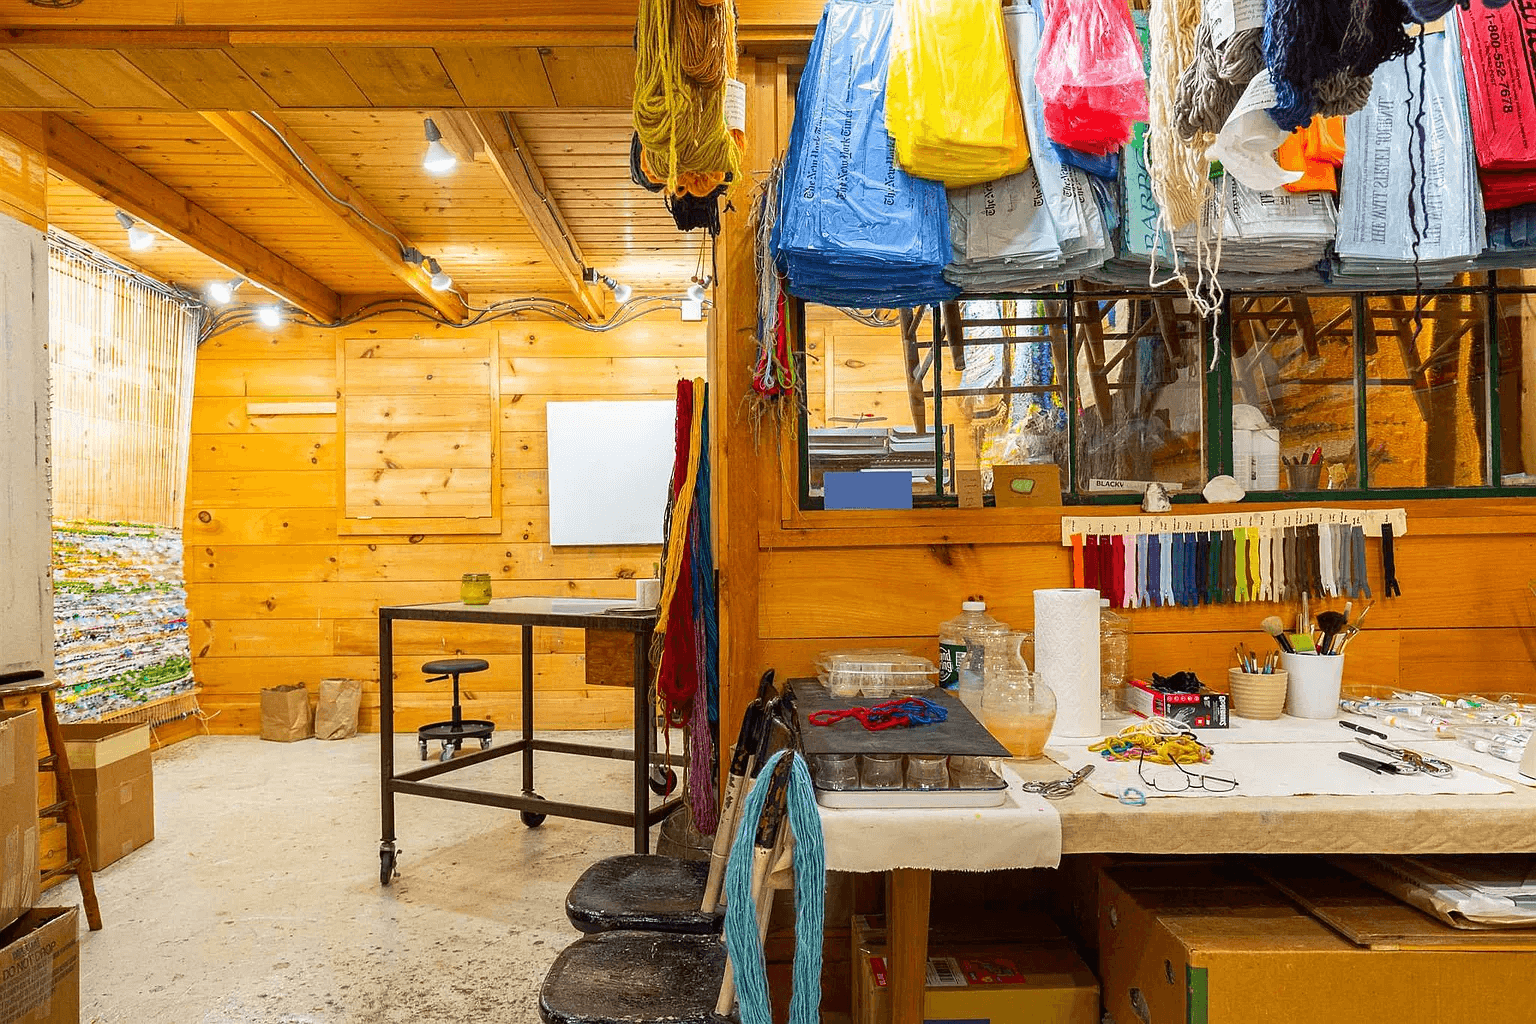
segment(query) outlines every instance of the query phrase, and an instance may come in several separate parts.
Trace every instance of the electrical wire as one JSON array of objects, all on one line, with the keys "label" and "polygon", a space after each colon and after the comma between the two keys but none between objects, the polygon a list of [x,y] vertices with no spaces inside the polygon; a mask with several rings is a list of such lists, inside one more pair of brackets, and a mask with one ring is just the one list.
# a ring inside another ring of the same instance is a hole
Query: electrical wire
[{"label": "electrical wire", "polygon": [[[527,313],[544,315],[591,333],[607,333],[643,317],[667,311],[681,311],[683,298],[662,296],[645,296],[633,299],[621,306],[605,321],[596,322],[588,319],[575,307],[563,301],[541,297],[530,297],[508,300],[483,307],[468,307],[475,315],[464,321],[452,320],[423,300],[408,297],[375,300],[336,320],[324,321],[301,311],[291,311],[285,314],[291,322],[317,328],[339,328],[351,326],[375,317],[392,314],[406,314],[456,329],[466,329]],[[199,345],[224,333],[257,324],[259,307],[247,305],[227,308],[207,316],[202,323],[198,341]]]}]

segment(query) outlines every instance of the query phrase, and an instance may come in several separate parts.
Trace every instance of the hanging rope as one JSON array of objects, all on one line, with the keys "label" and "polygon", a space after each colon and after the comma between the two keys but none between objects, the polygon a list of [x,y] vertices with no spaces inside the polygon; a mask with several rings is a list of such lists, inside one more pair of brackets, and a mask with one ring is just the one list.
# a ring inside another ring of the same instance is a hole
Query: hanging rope
[{"label": "hanging rope", "polygon": [[1194,61],[1196,37],[1202,5],[1194,0],[1153,0],[1148,18],[1152,56],[1149,84],[1149,128],[1146,139],[1146,156],[1154,197],[1159,205],[1160,221],[1170,234],[1195,222],[1210,193],[1209,161],[1201,150],[1183,141],[1177,129],[1175,100],[1180,71]]},{"label": "hanging rope", "polygon": [[700,85],[713,86],[722,84],[732,69],[728,67],[727,52],[734,53],[734,4],[705,5],[697,0],[677,0],[676,38],[683,72]]},{"label": "hanging rope", "polygon": [[1262,29],[1243,29],[1219,45],[1214,42],[1209,23],[1202,20],[1196,34],[1194,59],[1184,70],[1177,83],[1174,106],[1175,124],[1182,138],[1192,143],[1202,140],[1208,149],[1210,138],[1219,132],[1236,106],[1249,82],[1264,66],[1261,47]]},{"label": "hanging rope", "polygon": [[740,1024],[772,1024],[763,948],[751,886],[754,839],[771,786],[774,766],[786,756],[792,759],[786,797],[788,822],[794,839],[793,857],[796,942],[789,1024],[818,1024],[820,1017],[825,875],[825,853],[820,818],[805,761],[796,751],[779,751],[768,760],[743,805],[741,818],[726,870],[724,935],[737,986]]},{"label": "hanging rope", "polygon": [[713,836],[717,827],[715,738],[713,723],[718,723],[718,613],[714,582],[714,564],[711,539],[709,433],[707,390],[696,383],[694,390],[695,419],[700,423],[700,453],[689,538],[691,547],[693,634],[697,684],[689,718],[688,742],[689,764],[688,797],[694,825],[702,834]]},{"label": "hanging rope", "polygon": [[657,666],[656,683],[657,700],[664,726],[684,724],[698,685],[692,623],[678,630],[669,629],[673,615],[691,616],[693,603],[688,531],[692,516],[701,451],[702,417],[694,415],[694,393],[703,391],[704,381],[678,381],[676,447],[672,484],[673,499],[669,513],[663,555],[662,597],[650,654]]},{"label": "hanging rope", "polygon": [[[703,13],[696,0],[640,0],[636,29],[636,65],[632,120],[643,150],[640,163],[649,180],[664,184],[669,194],[706,196],[726,181],[740,179],[740,159],[745,140],[727,129],[724,115],[725,79],[734,74],[736,68],[734,17],[725,3],[715,17],[718,31],[706,29]],[[703,83],[688,73],[685,63],[713,80]],[[712,41],[719,57],[704,55],[703,47]]]},{"label": "hanging rope", "polygon": [[1270,113],[1281,128],[1290,132],[1308,124],[1314,115],[1339,116],[1361,109],[1369,98],[1371,73],[1384,62],[1408,54],[1414,46],[1403,25],[1405,11],[1402,0],[1266,0],[1262,51],[1279,100]]}]

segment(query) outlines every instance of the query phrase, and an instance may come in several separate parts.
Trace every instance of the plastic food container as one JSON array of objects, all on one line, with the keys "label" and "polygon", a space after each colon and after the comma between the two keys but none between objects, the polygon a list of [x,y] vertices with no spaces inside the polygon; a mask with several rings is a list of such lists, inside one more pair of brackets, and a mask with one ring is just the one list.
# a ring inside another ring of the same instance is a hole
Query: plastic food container
[{"label": "plastic food container", "polygon": [[820,680],[832,696],[845,699],[861,696],[877,699],[925,691],[932,687],[939,670],[929,659],[896,649],[856,649],[823,653],[817,662]]}]

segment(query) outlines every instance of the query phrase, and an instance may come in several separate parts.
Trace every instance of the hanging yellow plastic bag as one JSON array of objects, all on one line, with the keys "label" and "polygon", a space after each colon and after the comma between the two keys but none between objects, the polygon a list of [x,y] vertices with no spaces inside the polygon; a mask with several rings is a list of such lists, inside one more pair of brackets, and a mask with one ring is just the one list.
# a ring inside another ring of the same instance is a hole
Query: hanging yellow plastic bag
[{"label": "hanging yellow plastic bag", "polygon": [[886,125],[895,143],[897,160],[910,175],[942,181],[949,187],[962,187],[1018,174],[1028,167],[1030,156],[1000,5],[996,0],[896,0],[887,87]]}]

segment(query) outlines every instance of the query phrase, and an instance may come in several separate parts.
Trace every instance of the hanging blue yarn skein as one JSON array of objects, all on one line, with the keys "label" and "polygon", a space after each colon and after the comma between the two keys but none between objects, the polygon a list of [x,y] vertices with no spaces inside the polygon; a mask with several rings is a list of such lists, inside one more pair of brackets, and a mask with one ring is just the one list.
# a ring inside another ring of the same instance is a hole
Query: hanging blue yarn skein
[{"label": "hanging blue yarn skein", "polygon": [[825,853],[819,815],[807,766],[798,753],[786,750],[774,754],[765,764],[744,804],[725,875],[726,906],[724,935],[734,973],[742,1024],[772,1024],[763,949],[751,887],[754,838],[765,806],[775,765],[786,756],[793,758],[786,795],[788,820],[795,842],[793,857],[795,886],[796,942],[789,1024],[819,1024],[820,1015],[825,873]]},{"label": "hanging blue yarn skein", "polygon": [[[1277,94],[1277,104],[1268,111],[1278,126],[1288,132],[1304,126],[1324,108],[1324,93],[1354,92],[1360,97],[1347,108],[1356,110],[1368,91],[1369,77],[1380,64],[1411,51],[1413,44],[1403,26],[1404,0],[1265,0],[1262,52]],[[1352,90],[1346,87],[1350,82],[1362,88]]]},{"label": "hanging blue yarn skein", "polygon": [[[1421,24],[1428,23],[1446,15],[1454,6],[1459,6],[1463,9],[1470,9],[1470,0],[1401,0],[1410,19]],[[1483,6],[1493,9],[1505,6],[1512,0],[1482,0]]]}]

